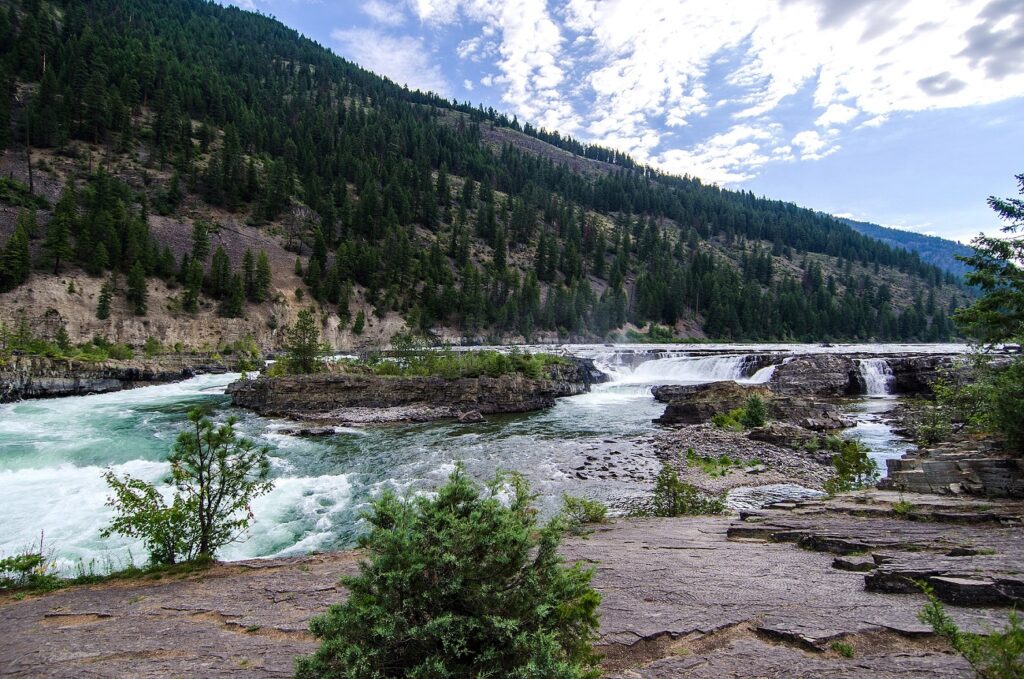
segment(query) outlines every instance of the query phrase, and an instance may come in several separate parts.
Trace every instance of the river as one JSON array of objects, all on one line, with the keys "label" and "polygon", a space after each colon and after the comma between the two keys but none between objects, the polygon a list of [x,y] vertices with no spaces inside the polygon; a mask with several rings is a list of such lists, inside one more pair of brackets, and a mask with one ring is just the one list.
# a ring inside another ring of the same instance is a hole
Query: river
[{"label": "river", "polygon": [[[255,518],[248,540],[226,547],[219,556],[230,559],[289,555],[351,546],[362,528],[360,514],[385,486],[404,494],[425,491],[441,483],[460,460],[474,477],[487,478],[500,468],[520,471],[530,480],[543,512],[553,512],[565,491],[611,501],[645,493],[650,487],[625,478],[579,480],[573,471],[593,450],[619,448],[616,453],[630,455],[631,442],[643,441],[656,430],[651,422],[664,408],[649,395],[653,384],[705,382],[724,379],[763,383],[771,376],[771,367],[744,377],[742,356],[746,353],[778,353],[780,363],[789,354],[823,351],[879,353],[960,351],[957,345],[870,345],[826,348],[803,345],[577,345],[560,349],[592,358],[614,381],[596,386],[591,393],[564,399],[547,411],[519,416],[492,417],[482,424],[433,423],[337,429],[334,435],[310,440],[280,433],[286,424],[231,407],[223,389],[238,375],[206,375],[178,383],[99,395],[22,402],[0,406],[0,558],[36,545],[42,532],[60,567],[94,561],[100,569],[145,562],[144,550],[124,538],[99,536],[113,514],[105,504],[109,493],[101,475],[108,469],[156,482],[169,472],[165,458],[191,407],[204,406],[217,421],[234,414],[243,433],[270,449],[275,490],[253,503]],[[849,404],[860,424],[848,433],[870,444],[878,461],[901,454],[907,445],[895,438],[880,416],[894,401],[884,393]],[[752,495],[737,492],[733,506],[749,505]],[[638,458],[634,466],[650,470],[658,461]]]}]

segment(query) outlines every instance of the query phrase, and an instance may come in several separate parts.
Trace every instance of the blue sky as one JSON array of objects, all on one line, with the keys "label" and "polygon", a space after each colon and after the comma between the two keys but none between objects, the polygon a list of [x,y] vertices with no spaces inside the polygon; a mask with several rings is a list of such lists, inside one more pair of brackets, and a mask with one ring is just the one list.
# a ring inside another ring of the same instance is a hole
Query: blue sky
[{"label": "blue sky", "polygon": [[980,231],[995,232],[1000,224],[984,203],[988,194],[1014,195],[1014,175],[1024,170],[1024,3],[1019,0],[536,0],[231,0],[234,4],[275,17],[345,57],[402,84],[493,107],[540,126],[628,152],[639,160],[672,172],[854,218],[965,241]]}]

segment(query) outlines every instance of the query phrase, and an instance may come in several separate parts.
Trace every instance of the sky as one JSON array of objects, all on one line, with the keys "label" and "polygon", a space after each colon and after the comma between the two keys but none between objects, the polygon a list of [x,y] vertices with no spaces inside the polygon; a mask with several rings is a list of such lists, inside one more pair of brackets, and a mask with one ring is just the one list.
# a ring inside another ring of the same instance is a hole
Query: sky
[{"label": "sky", "polygon": [[995,234],[1001,224],[986,204],[986,196],[1016,194],[1015,174],[1024,173],[1024,0],[230,0],[221,0],[277,18],[344,57],[401,84],[516,115],[520,121],[627,152],[640,162],[732,189],[744,190],[842,216],[967,242],[980,231]]}]

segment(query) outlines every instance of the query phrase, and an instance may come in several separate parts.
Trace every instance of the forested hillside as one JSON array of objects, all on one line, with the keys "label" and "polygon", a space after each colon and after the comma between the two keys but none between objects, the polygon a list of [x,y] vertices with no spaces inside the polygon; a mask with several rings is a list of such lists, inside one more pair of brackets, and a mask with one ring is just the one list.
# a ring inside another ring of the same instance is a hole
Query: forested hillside
[{"label": "forested hillside", "polygon": [[840,219],[846,224],[858,232],[895,247],[917,252],[924,262],[933,264],[943,270],[962,276],[971,270],[969,266],[956,258],[970,256],[974,253],[971,248],[960,243],[939,237],[916,233],[848,219]]},{"label": "forested hillside", "polygon": [[[0,144],[3,148],[0,227],[0,301],[7,314],[44,314],[43,301],[71,323],[72,339],[127,331],[130,316],[141,319],[139,329],[180,336],[217,327],[222,340],[244,332],[269,345],[299,307],[316,306],[328,338],[337,345],[358,343],[372,325],[384,335],[402,329],[477,339],[603,338],[623,328],[663,323],[677,334],[739,339],[948,339],[950,311],[966,298],[952,276],[904,249],[893,248],[814,211],[657,172],[619,153],[532,128],[495,112],[409,91],[352,64],[268,17],[197,0],[0,0]],[[82,274],[77,289],[68,273]]]}]

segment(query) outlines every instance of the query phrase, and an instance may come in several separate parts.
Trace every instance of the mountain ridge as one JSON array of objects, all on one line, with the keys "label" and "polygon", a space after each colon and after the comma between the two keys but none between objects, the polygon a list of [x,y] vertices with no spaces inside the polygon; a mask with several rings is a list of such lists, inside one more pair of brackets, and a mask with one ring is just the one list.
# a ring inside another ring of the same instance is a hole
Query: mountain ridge
[{"label": "mountain ridge", "polygon": [[[9,175],[33,183],[18,149],[29,148],[38,183],[50,187],[49,207],[22,219],[39,223],[15,239],[19,219],[0,219],[12,263],[0,288],[21,296],[19,310],[39,312],[18,288],[45,277],[44,268],[78,267],[91,278],[135,272],[135,298],[142,279],[160,291],[159,306],[127,305],[141,314],[101,324],[87,322],[80,300],[51,300],[60,315],[76,306],[76,340],[159,315],[165,329],[254,317],[247,331],[284,327],[310,302],[319,310],[330,342],[355,345],[376,321],[387,328],[374,343],[400,330],[471,339],[600,338],[657,322],[683,335],[754,339],[948,338],[948,313],[966,298],[951,277],[912,254],[860,235],[846,225],[790,203],[729,191],[639,165],[623,154],[534,128],[492,111],[410,91],[361,69],[268,17],[197,0],[100,0],[87,6],[61,0],[4,0],[0,28],[0,81],[10,83],[8,143],[2,166]],[[273,263],[273,289],[264,299],[236,252],[215,253],[193,229],[215,233],[228,221],[255,227]],[[293,272],[280,270],[289,250],[299,257]]]}]

